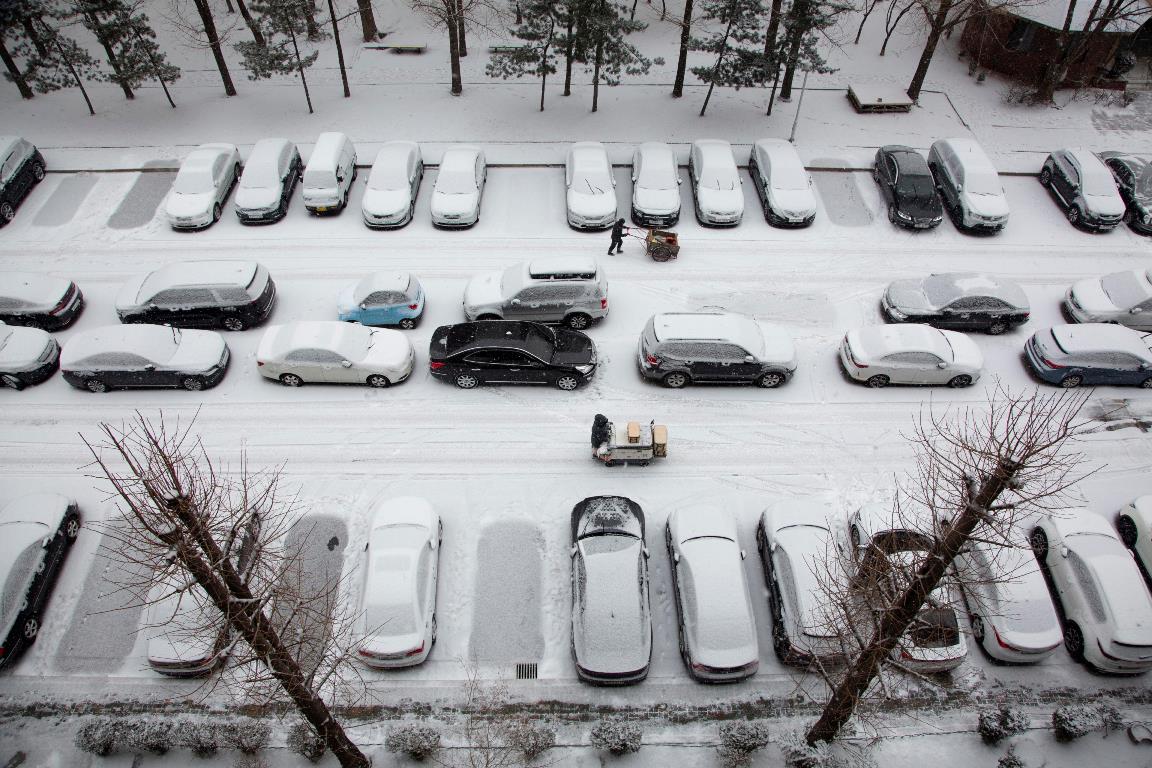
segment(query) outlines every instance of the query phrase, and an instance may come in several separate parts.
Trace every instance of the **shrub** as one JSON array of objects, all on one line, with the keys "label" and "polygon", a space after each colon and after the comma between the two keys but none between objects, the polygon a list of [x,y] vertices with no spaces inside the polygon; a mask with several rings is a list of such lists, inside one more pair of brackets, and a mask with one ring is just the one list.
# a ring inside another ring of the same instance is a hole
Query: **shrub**
[{"label": "shrub", "polygon": [[722,765],[726,768],[743,768],[751,764],[752,753],[768,744],[770,734],[767,726],[763,724],[755,724],[744,722],[737,722],[723,726],[720,731],[721,746],[719,752]]},{"label": "shrub", "polygon": [[642,745],[642,731],[638,725],[622,721],[601,721],[594,726],[591,731],[591,742],[594,747],[618,756],[639,751]]},{"label": "shrub", "polygon": [[77,731],[74,741],[75,746],[81,751],[103,757],[112,753],[120,740],[120,721],[107,717],[91,717],[84,720]]},{"label": "shrub", "polygon": [[150,752],[157,755],[162,755],[166,753],[172,748],[179,745],[176,740],[176,731],[172,722],[168,720],[149,718],[122,722],[120,730],[124,738],[118,740],[118,745],[129,751],[140,752]]},{"label": "shrub", "polygon": [[1068,705],[1053,711],[1052,722],[1056,740],[1063,742],[1072,741],[1102,727],[1102,720],[1099,712],[1095,707],[1083,705]]},{"label": "shrub", "polygon": [[190,749],[196,757],[205,758],[214,756],[219,749],[221,737],[221,724],[199,720],[183,719],[176,722],[174,729],[174,744]]},{"label": "shrub", "polygon": [[322,758],[326,750],[326,745],[323,737],[316,733],[309,723],[302,721],[297,721],[290,727],[287,738],[287,745],[288,749],[301,755],[311,762],[316,763]]},{"label": "shrub", "polygon": [[1016,755],[1014,746],[1009,746],[1005,754],[998,760],[997,768],[1026,768],[1023,760]]},{"label": "shrub", "polygon": [[242,753],[235,758],[232,764],[232,768],[268,768],[261,755],[248,753]]},{"label": "shrub", "polygon": [[521,753],[527,762],[533,761],[555,745],[556,738],[554,730],[546,726],[541,725],[537,726],[525,721],[518,721],[508,728],[507,735],[508,744]]},{"label": "shrub", "polygon": [[1108,733],[1125,729],[1126,724],[1119,710],[1113,704],[1102,704],[1098,706],[1098,711],[1104,731]]},{"label": "shrub", "polygon": [[393,753],[406,754],[411,758],[420,761],[435,753],[440,748],[440,734],[433,728],[426,726],[412,724],[400,726],[391,730],[386,737],[385,744],[386,750]]},{"label": "shrub", "polygon": [[221,740],[227,745],[249,755],[254,754],[268,745],[270,739],[271,729],[265,722],[252,718],[235,718],[227,721],[220,725]]},{"label": "shrub", "polygon": [[979,715],[978,731],[986,744],[994,745],[1003,739],[1025,731],[1029,725],[1029,719],[1022,711],[1009,707],[1002,707],[996,710],[983,711]]}]

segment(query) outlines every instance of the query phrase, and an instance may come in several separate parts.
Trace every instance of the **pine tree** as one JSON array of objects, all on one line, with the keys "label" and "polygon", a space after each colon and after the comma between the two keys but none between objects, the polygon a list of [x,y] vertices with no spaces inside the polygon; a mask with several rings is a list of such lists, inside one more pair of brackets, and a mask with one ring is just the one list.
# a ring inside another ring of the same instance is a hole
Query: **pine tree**
[{"label": "pine tree", "polygon": [[543,112],[547,76],[557,72],[557,35],[562,32],[558,25],[555,13],[556,7],[554,0],[527,0],[522,7],[523,14],[521,23],[510,31],[513,36],[526,43],[514,50],[493,54],[486,68],[487,76],[507,79],[527,76],[540,77],[540,95],[539,110]]},{"label": "pine tree", "polygon": [[834,0],[795,0],[783,18],[784,34],[780,39],[775,57],[785,68],[779,99],[786,101],[790,99],[794,76],[797,69],[824,74],[835,72],[835,68],[829,67],[817,45],[818,38],[828,29],[836,24],[840,15],[851,10],[852,5]]},{"label": "pine tree", "polygon": [[690,49],[716,55],[713,65],[692,67],[692,73],[710,85],[699,116],[704,116],[715,85],[739,88],[764,85],[770,77],[764,52],[764,34],[761,28],[765,8],[761,0],[704,0],[701,5],[701,19],[714,24],[716,31],[707,37],[690,39]]},{"label": "pine tree", "polygon": [[135,88],[151,78],[159,82],[170,105],[176,108],[168,89],[167,84],[180,78],[181,72],[177,66],[170,64],[156,42],[156,35],[146,15],[138,10],[138,6],[131,6],[118,0],[110,4],[110,29],[118,35],[115,50],[120,67],[120,77],[126,80]]},{"label": "pine tree", "polygon": [[622,75],[645,75],[653,63],[663,65],[663,58],[651,59],[645,57],[626,39],[631,33],[645,29],[647,24],[634,21],[627,17],[627,7],[610,0],[592,0],[588,5],[588,13],[581,27],[587,39],[585,68],[593,73],[593,91],[592,112],[598,111],[598,97],[600,82],[612,86],[618,85]]},{"label": "pine tree", "polygon": [[[39,4],[33,0],[0,0],[0,59],[5,67],[5,78],[16,85],[23,99],[30,99],[34,97],[34,92],[9,49],[9,37],[16,44],[28,34],[26,24],[39,10]],[[47,55],[47,50],[36,52],[41,57]]]},{"label": "pine tree", "polygon": [[[221,41],[208,0],[193,0],[193,4],[199,15],[204,36],[204,42],[211,52],[221,77],[226,96],[236,96],[236,91],[227,62],[223,55]],[[191,36],[199,42],[199,32],[193,32]],[[257,42],[261,47],[265,44],[262,37]]]},{"label": "pine tree", "polygon": [[302,56],[299,45],[299,38],[308,34],[308,8],[313,0],[253,0],[250,5],[259,18],[261,26],[267,33],[265,47],[250,41],[237,43],[234,47],[243,56],[243,64],[249,72],[249,79],[254,81],[280,75],[299,75],[303,86],[309,113],[314,112],[304,70],[312,66],[318,58],[318,51]]},{"label": "pine tree", "polygon": [[25,74],[26,81],[39,93],[48,93],[65,88],[75,86],[79,88],[91,115],[95,115],[94,107],[84,85],[84,79],[98,79],[102,77],[98,63],[87,51],[72,39],[62,34],[56,26],[52,14],[47,11],[42,15],[30,21],[31,34],[27,34],[16,44],[14,55],[28,63],[28,68]]}]

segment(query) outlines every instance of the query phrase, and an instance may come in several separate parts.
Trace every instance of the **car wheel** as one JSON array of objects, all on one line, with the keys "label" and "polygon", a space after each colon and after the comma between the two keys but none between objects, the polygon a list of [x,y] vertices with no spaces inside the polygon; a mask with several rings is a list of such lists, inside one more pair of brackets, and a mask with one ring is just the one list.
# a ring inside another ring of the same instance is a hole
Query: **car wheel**
[{"label": "car wheel", "polygon": [[213,208],[212,219],[213,223],[214,222],[218,221],[221,217],[222,210],[220,204],[216,203]]},{"label": "car wheel", "polygon": [[1082,214],[1078,206],[1072,205],[1065,214],[1070,224],[1076,225],[1080,222]]},{"label": "car wheel", "polygon": [[40,628],[39,618],[33,615],[26,618],[22,623],[21,632],[24,639],[29,642],[33,642],[37,636]]},{"label": "car wheel", "polygon": [[1029,537],[1029,543],[1037,559],[1043,564],[1046,560],[1049,548],[1047,535],[1041,528],[1034,528]]},{"label": "car wheel", "polygon": [[438,634],[437,619],[436,615],[434,614],[431,621],[431,641],[430,645],[435,645],[437,638]]},{"label": "car wheel", "polygon": [[476,387],[479,383],[477,378],[470,374],[459,374],[455,380],[457,387],[464,389],[471,389]]},{"label": "car wheel", "polygon": [[18,376],[10,374],[6,374],[0,377],[0,381],[6,386],[18,391],[25,389],[25,384]]},{"label": "car wheel", "polygon": [[557,379],[556,384],[559,389],[567,391],[572,391],[577,389],[579,385],[579,380],[576,376],[570,375],[565,375]]},{"label": "car wheel", "polygon": [[77,537],[81,527],[81,523],[79,517],[74,515],[67,517],[63,529],[65,535],[68,539],[73,540]]},{"label": "car wheel", "polygon": [[416,321],[412,318],[405,318],[399,321],[399,328],[406,330],[410,330],[416,328]]},{"label": "car wheel", "polygon": [[302,378],[294,374],[286,373],[279,376],[279,381],[284,385],[290,387],[299,387],[304,383]]},{"label": "car wheel", "polygon": [[379,374],[373,374],[368,377],[366,381],[369,386],[377,388],[385,388],[390,386],[391,382],[387,377]]},{"label": "car wheel", "polygon": [[1133,221],[1134,217],[1132,211],[1127,208],[1122,216],[1122,220],[1124,224],[1130,225]]},{"label": "car wheel", "polygon": [[665,387],[676,389],[682,388],[689,383],[689,379],[686,374],[678,372],[668,373],[663,379],[662,382]]},{"label": "car wheel", "polygon": [[591,319],[587,314],[579,313],[575,313],[565,318],[565,324],[570,328],[576,330],[583,330],[587,328],[591,325]]},{"label": "car wheel", "polygon": [[37,183],[41,182],[45,176],[45,167],[39,163],[35,163],[32,168],[32,174],[35,181]]},{"label": "car wheel", "polygon": [[882,374],[878,374],[871,377],[866,380],[866,385],[873,388],[881,388],[887,386],[891,379],[887,376]]},{"label": "car wheel", "polygon": [[1083,381],[1083,377],[1079,375],[1070,375],[1063,378],[1060,382],[1060,387],[1068,389],[1079,387]]},{"label": "car wheel", "polygon": [[1152,377],[1150,377],[1141,382],[1141,388],[1152,388]]},{"label": "car wheel", "polygon": [[987,333],[991,335],[999,335],[1005,332],[1008,327],[1007,323],[1000,321],[992,323],[987,329]]},{"label": "car wheel", "polygon": [[6,201],[1,203],[0,204],[0,222],[5,223],[10,222],[14,217],[15,213],[15,209],[11,203]]},{"label": "car wheel", "polygon": [[483,314],[477,317],[477,321],[491,321],[502,320],[499,316],[492,314]]},{"label": "car wheel", "polygon": [[978,643],[983,644],[985,637],[985,630],[982,619],[978,615],[972,614],[970,617],[970,622],[972,637]]},{"label": "car wheel", "polygon": [[849,532],[850,541],[854,549],[859,549],[861,542],[861,536],[858,527],[855,525],[851,525]]},{"label": "car wheel", "polygon": [[784,375],[777,372],[770,372],[764,374],[758,378],[756,382],[757,386],[764,388],[773,388],[777,387],[784,382]]},{"label": "car wheel", "polygon": [[1064,644],[1069,654],[1075,661],[1080,662],[1084,661],[1084,636],[1078,624],[1073,621],[1067,621],[1064,630]]},{"label": "car wheel", "polygon": [[245,328],[245,324],[241,318],[233,316],[228,316],[222,322],[222,327],[230,331],[243,331]]},{"label": "car wheel", "polygon": [[90,392],[97,393],[102,393],[107,392],[108,388],[106,384],[102,380],[96,379],[89,379],[85,381],[85,386]]},{"label": "car wheel", "polygon": [[1039,177],[1039,180],[1042,185],[1046,187],[1050,185],[1051,181],[1051,170],[1046,167],[1041,170]]},{"label": "car wheel", "polygon": [[185,390],[192,391],[199,391],[203,390],[205,385],[203,380],[198,377],[190,376],[182,379],[181,385]]},{"label": "car wheel", "polygon": [[1120,515],[1117,520],[1116,526],[1121,540],[1125,546],[1131,549],[1135,547],[1138,537],[1137,527],[1133,519],[1127,515]]},{"label": "car wheel", "polygon": [[894,225],[896,225],[898,221],[898,216],[897,218],[895,207],[890,205],[888,208],[888,218],[890,222]]},{"label": "car wheel", "polygon": [[948,383],[949,386],[953,388],[961,388],[970,386],[973,382],[971,376],[965,375],[959,375],[952,378]]}]

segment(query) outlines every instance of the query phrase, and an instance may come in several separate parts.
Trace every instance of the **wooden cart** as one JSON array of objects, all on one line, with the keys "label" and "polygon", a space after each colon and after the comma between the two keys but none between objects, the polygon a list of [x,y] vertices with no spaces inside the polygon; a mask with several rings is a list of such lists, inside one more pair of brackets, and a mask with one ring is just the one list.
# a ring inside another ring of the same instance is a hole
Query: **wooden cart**
[{"label": "wooden cart", "polygon": [[648,231],[645,239],[646,247],[646,252],[654,261],[663,262],[677,258],[679,250],[678,238],[675,232],[652,229]]},{"label": "wooden cart", "polygon": [[608,422],[608,439],[592,450],[593,458],[601,462],[606,466],[616,466],[622,464],[637,464],[645,467],[655,458],[663,458],[667,456],[668,433],[665,425],[657,425],[653,421],[646,425],[639,422],[631,421],[624,423],[616,423]]}]

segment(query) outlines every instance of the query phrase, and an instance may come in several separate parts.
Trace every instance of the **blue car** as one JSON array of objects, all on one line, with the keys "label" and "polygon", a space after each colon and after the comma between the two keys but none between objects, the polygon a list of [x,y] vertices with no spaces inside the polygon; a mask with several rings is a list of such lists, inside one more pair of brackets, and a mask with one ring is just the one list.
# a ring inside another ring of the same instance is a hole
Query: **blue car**
[{"label": "blue car", "polygon": [[403,329],[414,329],[422,317],[425,301],[422,286],[415,276],[401,272],[382,272],[369,275],[342,291],[338,300],[338,318],[342,321],[359,323],[368,326],[397,326]]},{"label": "blue car", "polygon": [[1073,388],[1082,385],[1131,385],[1152,388],[1152,354],[1143,334],[1123,326],[1105,323],[1062,324],[1035,333],[1025,345],[1025,355],[1032,369],[1041,379],[1065,388]]}]

